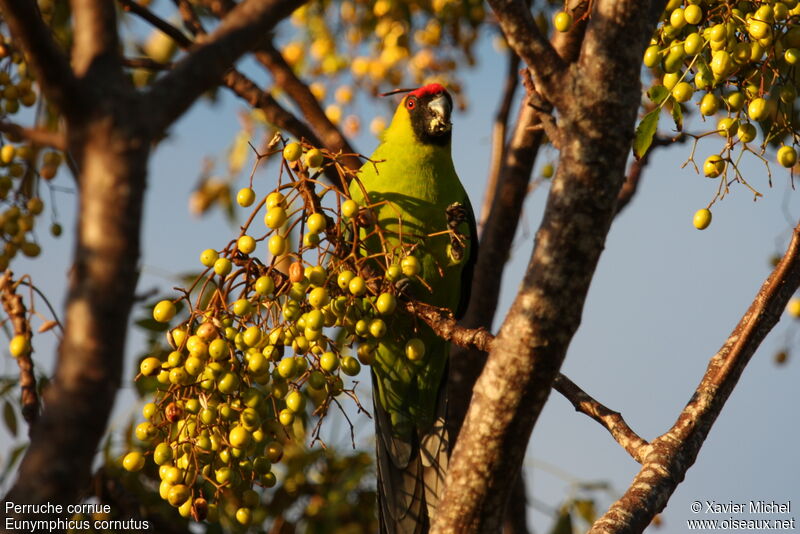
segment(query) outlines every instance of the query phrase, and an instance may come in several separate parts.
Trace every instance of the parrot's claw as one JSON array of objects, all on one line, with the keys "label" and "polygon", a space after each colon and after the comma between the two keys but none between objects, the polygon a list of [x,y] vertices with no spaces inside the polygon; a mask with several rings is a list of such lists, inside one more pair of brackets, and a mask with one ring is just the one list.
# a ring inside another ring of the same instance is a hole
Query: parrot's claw
[{"label": "parrot's claw", "polygon": [[411,279],[407,277],[399,278],[395,283],[395,287],[397,290],[398,295],[406,298],[410,298],[412,290]]},{"label": "parrot's claw", "polygon": [[465,206],[459,202],[454,202],[447,207],[445,211],[447,219],[448,228],[451,230],[455,230],[460,224],[467,221],[467,212]]}]

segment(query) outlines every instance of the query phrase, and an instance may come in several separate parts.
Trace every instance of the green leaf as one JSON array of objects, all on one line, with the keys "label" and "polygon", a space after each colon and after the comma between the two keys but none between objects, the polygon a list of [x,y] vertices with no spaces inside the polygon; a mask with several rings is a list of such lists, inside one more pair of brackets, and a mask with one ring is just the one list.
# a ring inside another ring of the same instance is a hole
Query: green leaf
[{"label": "green leaf", "polygon": [[27,449],[28,443],[19,446],[13,449],[0,476],[0,484],[2,484],[13,469],[21,455]]},{"label": "green leaf", "polygon": [[13,436],[16,436],[18,431],[17,417],[14,408],[10,402],[6,400],[3,406],[3,417],[6,427]]},{"label": "green leaf", "polygon": [[550,531],[550,534],[572,534],[572,519],[569,510],[565,508],[566,509],[562,509],[553,526]]},{"label": "green leaf", "polygon": [[594,501],[589,499],[576,499],[574,502],[574,508],[580,517],[589,524],[593,524],[597,517]]},{"label": "green leaf", "polygon": [[672,106],[672,110],[671,111],[673,119],[675,123],[676,128],[678,132],[681,132],[683,127],[683,116],[682,107],[680,103],[674,102]]},{"label": "green leaf", "polygon": [[650,147],[654,136],[657,131],[660,109],[655,109],[644,116],[644,117],[637,127],[633,143],[633,149],[635,157],[640,160]]},{"label": "green leaf", "polygon": [[18,381],[18,378],[12,377],[0,377],[0,397],[4,396],[12,390],[16,385]]},{"label": "green leaf", "polygon": [[157,332],[165,332],[169,327],[169,323],[164,323],[158,322],[151,318],[142,318],[135,321],[136,325],[145,330]]},{"label": "green leaf", "polygon": [[670,95],[670,91],[662,85],[655,85],[650,88],[647,92],[648,97],[652,102],[656,104],[660,104],[664,100]]}]

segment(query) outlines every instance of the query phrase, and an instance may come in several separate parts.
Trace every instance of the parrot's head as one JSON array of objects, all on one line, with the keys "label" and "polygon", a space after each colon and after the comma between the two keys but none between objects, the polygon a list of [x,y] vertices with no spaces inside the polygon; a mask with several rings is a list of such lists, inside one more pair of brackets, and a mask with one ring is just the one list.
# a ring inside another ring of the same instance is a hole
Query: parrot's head
[{"label": "parrot's head", "polygon": [[408,114],[412,129],[417,139],[424,144],[447,145],[451,137],[451,114],[453,106],[452,97],[442,85],[436,83],[432,83],[409,92],[402,101],[400,107],[405,110]]}]

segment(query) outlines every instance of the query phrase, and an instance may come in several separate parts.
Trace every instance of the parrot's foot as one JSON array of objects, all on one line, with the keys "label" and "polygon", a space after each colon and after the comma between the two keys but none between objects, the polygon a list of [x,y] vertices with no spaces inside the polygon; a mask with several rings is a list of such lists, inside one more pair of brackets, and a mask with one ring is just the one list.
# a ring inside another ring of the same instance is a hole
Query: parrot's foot
[{"label": "parrot's foot", "polygon": [[455,231],[460,224],[467,221],[467,211],[464,205],[459,202],[454,202],[447,207],[445,211],[448,227],[450,230]]},{"label": "parrot's foot", "polygon": [[407,277],[399,278],[395,283],[395,287],[397,291],[398,296],[411,300],[413,297],[412,293],[413,287],[411,283],[411,279]]},{"label": "parrot's foot", "polygon": [[450,244],[447,250],[448,256],[453,263],[460,263],[464,258],[466,236],[458,231],[458,226],[467,221],[467,211],[464,205],[458,202],[454,202],[447,207],[445,211],[446,213],[448,228],[450,236]]}]

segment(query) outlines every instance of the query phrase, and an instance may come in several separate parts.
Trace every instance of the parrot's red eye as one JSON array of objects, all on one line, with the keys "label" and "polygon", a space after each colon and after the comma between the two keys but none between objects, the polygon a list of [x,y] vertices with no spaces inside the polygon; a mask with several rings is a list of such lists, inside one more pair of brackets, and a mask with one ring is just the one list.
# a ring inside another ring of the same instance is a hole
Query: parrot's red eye
[{"label": "parrot's red eye", "polygon": [[414,98],[408,98],[407,103],[406,101],[406,106],[408,110],[412,110],[415,109],[416,105],[416,99]]}]

